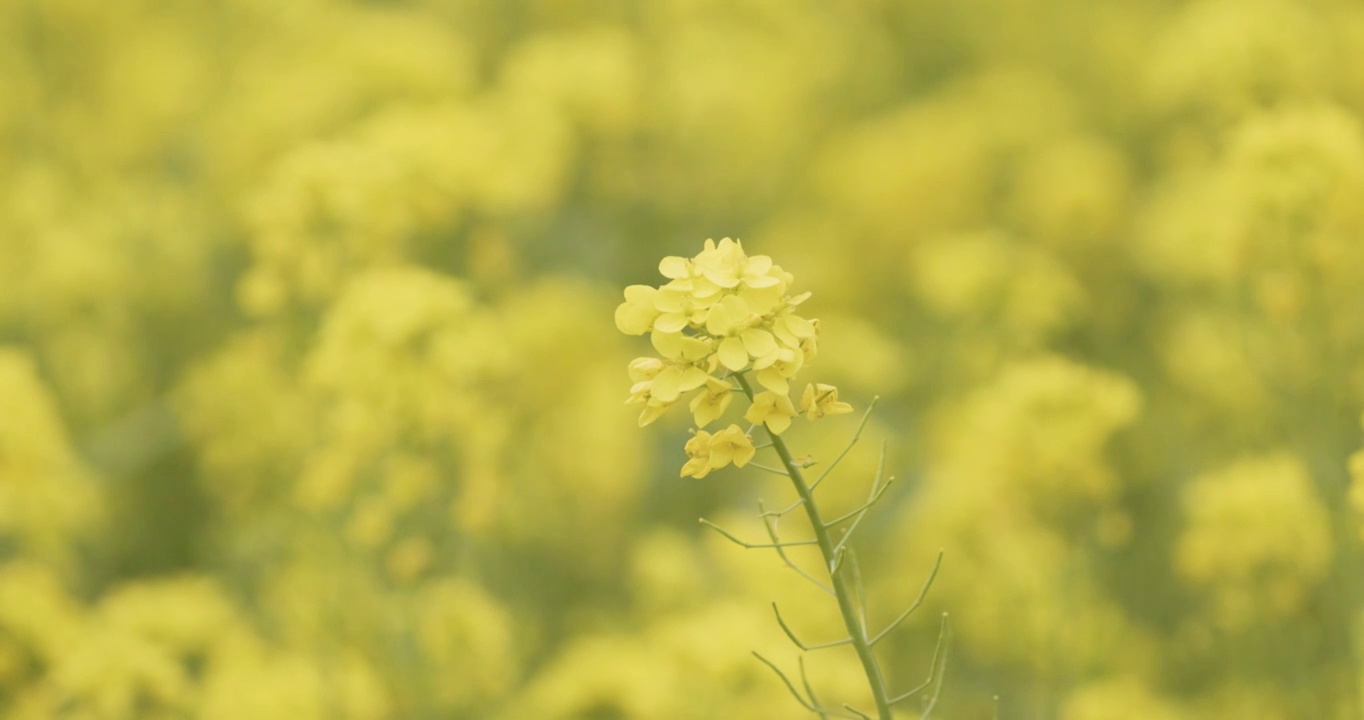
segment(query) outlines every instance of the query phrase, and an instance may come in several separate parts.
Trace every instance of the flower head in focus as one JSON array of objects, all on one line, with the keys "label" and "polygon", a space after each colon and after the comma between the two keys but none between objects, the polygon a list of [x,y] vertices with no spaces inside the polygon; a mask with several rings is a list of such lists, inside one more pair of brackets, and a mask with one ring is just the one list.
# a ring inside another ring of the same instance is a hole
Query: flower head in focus
[{"label": "flower head in focus", "polygon": [[[684,397],[693,393],[688,403],[697,429],[720,419],[732,405],[736,376],[750,401],[743,417],[777,435],[787,430],[797,412],[790,397],[791,381],[815,355],[819,324],[796,313],[799,305],[809,297],[809,292],[792,295],[789,290],[794,278],[765,255],[748,255],[739,241],[728,238],[706,241],[701,252],[692,258],[669,256],[660,261],[659,270],[666,282],[659,286],[631,285],[624,290],[624,301],[615,312],[616,327],[628,335],[648,335],[657,356],[637,358],[628,365],[632,385],[627,404],[642,406],[638,424],[650,424]],[[730,463],[742,467],[752,456],[752,442],[733,424],[715,435],[699,430],[686,445],[688,458],[681,475],[702,478],[711,471]],[[838,400],[836,387],[819,383],[808,389],[800,410],[810,419],[851,412],[851,406]],[[760,391],[744,379],[750,375]]]}]

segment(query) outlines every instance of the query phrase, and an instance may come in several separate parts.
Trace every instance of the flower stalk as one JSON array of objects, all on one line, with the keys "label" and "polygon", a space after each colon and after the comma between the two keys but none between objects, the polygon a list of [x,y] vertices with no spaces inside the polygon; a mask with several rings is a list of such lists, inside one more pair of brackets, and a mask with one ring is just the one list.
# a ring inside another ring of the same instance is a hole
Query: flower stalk
[{"label": "flower stalk", "polygon": [[[727,238],[717,243],[708,239],[702,252],[693,258],[665,257],[658,270],[670,281],[661,286],[635,285],[627,287],[615,317],[617,328],[628,335],[647,335],[659,355],[635,358],[628,369],[632,384],[627,404],[640,406],[639,425],[648,425],[686,397],[696,428],[684,448],[687,458],[679,476],[700,479],[727,466],[750,467],[789,478],[799,499],[781,511],[769,511],[759,502],[759,516],[771,542],[748,542],[702,517],[701,522],[744,549],[773,549],[788,567],[836,600],[847,636],[842,639],[812,645],[801,642],[773,604],[778,625],[802,652],[850,645],[857,654],[874,699],[877,720],[892,720],[892,706],[930,688],[919,717],[926,718],[937,700],[946,645],[947,623],[944,614],[927,681],[907,692],[892,697],[874,651],[875,646],[920,606],[940,567],[941,553],[917,600],[886,627],[873,635],[868,628],[860,571],[850,541],[868,511],[883,497],[891,479],[882,481],[885,465],[885,446],[867,501],[857,508],[826,523],[813,494],[861,436],[875,401],[868,406],[850,442],[811,483],[803,472],[814,460],[795,457],[781,436],[801,414],[810,421],[853,412],[851,404],[839,400],[837,387],[823,383],[807,384],[798,407],[790,398],[792,378],[817,354],[819,321],[795,313],[810,293],[789,294],[793,277],[763,255],[748,256],[739,242]],[[814,694],[800,661],[802,691],[774,662],[754,652],[759,660],[772,669],[802,706],[820,716],[872,720],[871,715],[845,703],[842,712],[826,709]],[[780,519],[802,505],[815,535],[809,540],[783,540],[779,533]],[[737,390],[747,398],[747,430],[733,423],[714,433],[703,428],[727,414]],[[785,548],[817,545],[821,554],[826,582],[793,561]],[[754,462],[757,450],[770,447],[778,454],[779,467]],[[761,424],[769,441],[755,446],[751,434]],[[849,523],[836,542],[830,531],[845,522]]]},{"label": "flower stalk", "polygon": [[[866,674],[875,703],[879,720],[891,720],[892,712],[884,678],[860,614],[858,601],[849,585],[846,571],[841,562],[841,550],[837,551],[809,484],[805,480],[801,465],[797,462],[781,436],[769,431],[770,444],[780,458],[805,511],[812,528],[826,568],[830,571],[830,580],[849,639]],[[741,372],[736,378],[745,395],[752,401],[754,390]]]}]

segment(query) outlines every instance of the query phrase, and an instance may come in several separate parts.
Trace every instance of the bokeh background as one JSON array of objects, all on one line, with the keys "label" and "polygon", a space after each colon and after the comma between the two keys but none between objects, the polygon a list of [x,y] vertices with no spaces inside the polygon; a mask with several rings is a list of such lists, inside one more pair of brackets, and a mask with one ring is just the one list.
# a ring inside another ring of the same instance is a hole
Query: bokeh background
[{"label": "bokeh background", "polygon": [[[800,717],[799,709],[751,649],[794,669],[795,653],[770,616],[772,599],[809,642],[836,637],[836,609],[763,550],[744,551],[696,525],[701,514],[760,538],[754,500],[787,501],[790,489],[751,469],[680,481],[686,412],[641,430],[625,400],[627,360],[650,349],[612,326],[623,285],[653,282],[662,255],[695,255],[706,237],[734,236],[793,272],[823,330],[820,358],[798,380],[836,383],[859,410],[883,397],[861,443],[821,492],[831,514],[863,498],[883,440],[897,484],[865,524],[858,545],[873,617],[890,618],[916,594],[940,547],[945,564],[926,605],[881,648],[895,687],[923,680],[942,611],[954,618],[940,717],[997,717],[1081,720],[1361,718],[1360,514],[1364,506],[1364,434],[1364,7],[1347,0],[977,0],[405,0],[377,1],[3,0],[0,4],[0,716],[24,720],[465,718],[575,720]],[[866,702],[857,662],[837,649],[808,658],[812,682],[826,700]],[[828,459],[853,431],[856,414],[792,429],[795,451]]]}]

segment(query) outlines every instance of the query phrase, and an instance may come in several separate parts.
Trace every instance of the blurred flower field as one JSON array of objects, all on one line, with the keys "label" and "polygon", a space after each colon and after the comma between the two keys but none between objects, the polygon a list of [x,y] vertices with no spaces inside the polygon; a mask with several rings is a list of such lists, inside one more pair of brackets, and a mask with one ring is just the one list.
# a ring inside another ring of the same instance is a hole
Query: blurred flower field
[{"label": "blurred flower field", "polygon": [[[679,479],[692,417],[675,411],[641,432],[625,368],[649,343],[618,333],[612,318],[627,285],[660,283],[659,257],[695,255],[706,238],[741,237],[748,252],[773,256],[813,294],[800,311],[820,321],[819,354],[801,380],[834,384],[858,413],[793,424],[784,437],[820,463],[841,449],[873,396],[881,396],[861,443],[819,492],[834,515],[863,502],[883,440],[896,481],[857,538],[871,613],[890,617],[916,595],[940,548],[945,561],[924,607],[881,646],[886,673],[901,687],[925,678],[943,611],[954,626],[938,717],[1060,720],[1355,719],[1364,709],[1364,6],[1348,0],[846,0],[296,0],[0,0],[0,717],[18,720],[781,719],[802,716],[786,689],[749,651],[796,663],[768,602],[812,640],[841,630],[830,603],[766,551],[743,551],[696,523],[700,515],[757,538],[756,500],[789,503],[791,488],[750,466]],[[867,689],[855,656],[837,649],[807,659],[814,688],[858,703]]]}]

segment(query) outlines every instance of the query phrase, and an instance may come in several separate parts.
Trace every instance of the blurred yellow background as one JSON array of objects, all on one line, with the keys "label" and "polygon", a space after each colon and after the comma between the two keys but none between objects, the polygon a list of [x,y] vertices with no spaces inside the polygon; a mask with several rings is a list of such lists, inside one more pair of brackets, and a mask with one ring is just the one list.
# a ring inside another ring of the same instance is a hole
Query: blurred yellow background
[{"label": "blurred yellow background", "polygon": [[[660,257],[695,254],[706,237],[735,236],[792,272],[823,332],[820,357],[799,379],[837,383],[857,409],[883,396],[863,442],[821,492],[833,515],[861,501],[884,439],[898,483],[866,522],[859,547],[873,615],[891,617],[916,593],[939,547],[947,557],[927,605],[882,648],[894,688],[922,681],[943,610],[955,626],[939,717],[1009,719],[1153,720],[1364,718],[1360,534],[1364,487],[1364,353],[1364,6],[1349,0],[842,0],[289,0],[0,0],[0,716],[22,720],[462,718],[576,720],[800,718],[800,709],[750,649],[794,667],[794,651],[770,615],[771,599],[810,643],[837,636],[837,611],[765,551],[739,549],[696,525],[701,514],[758,538],[754,500],[788,501],[790,488],[749,468],[679,481],[686,412],[639,430],[624,366],[648,344],[616,332],[611,315],[625,284],[656,283]],[[860,703],[866,684],[846,647],[807,659],[820,696]],[[855,414],[790,432],[796,451],[827,459],[857,423]]]}]

